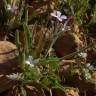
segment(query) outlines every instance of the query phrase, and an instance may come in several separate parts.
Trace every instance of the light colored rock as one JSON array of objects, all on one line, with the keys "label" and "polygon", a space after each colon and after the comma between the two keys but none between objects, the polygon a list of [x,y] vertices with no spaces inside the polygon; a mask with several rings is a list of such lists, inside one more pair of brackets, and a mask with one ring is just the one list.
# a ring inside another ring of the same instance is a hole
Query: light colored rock
[{"label": "light colored rock", "polygon": [[20,72],[21,71],[20,66],[19,60],[17,55],[16,54],[16,45],[12,44],[11,42],[5,41],[0,41],[0,93],[5,91],[11,88],[12,88],[13,85],[17,83],[16,82],[11,80],[6,77],[6,75],[11,74],[16,72]]},{"label": "light colored rock", "polygon": [[18,56],[16,54],[16,45],[11,43],[12,42],[4,41],[0,41],[0,72],[1,76],[3,73],[3,75],[8,74],[10,74],[14,72],[18,72],[18,71],[20,68],[20,64]]},{"label": "light colored rock", "polygon": [[13,44],[7,41],[0,41],[0,63],[4,63],[8,61],[9,60],[14,59],[16,56],[16,45]]}]

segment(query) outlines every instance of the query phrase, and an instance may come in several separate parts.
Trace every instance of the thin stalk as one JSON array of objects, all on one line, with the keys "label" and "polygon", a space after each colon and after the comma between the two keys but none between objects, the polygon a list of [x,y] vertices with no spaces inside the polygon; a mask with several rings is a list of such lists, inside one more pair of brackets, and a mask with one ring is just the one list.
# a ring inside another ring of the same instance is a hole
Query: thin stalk
[{"label": "thin stalk", "polygon": [[27,93],[23,86],[21,85],[20,87],[22,96],[27,96]]},{"label": "thin stalk", "polygon": [[50,88],[49,93],[50,91],[50,96],[54,96],[52,94],[52,90]]},{"label": "thin stalk", "polygon": [[46,96],[42,87],[41,89],[43,96]]},{"label": "thin stalk", "polygon": [[[45,57],[46,59],[47,55],[48,57],[49,51],[53,46],[58,38],[62,32],[66,31],[67,30],[62,31],[62,29],[62,28],[58,28],[61,29],[61,30],[55,30],[54,34],[55,32],[53,40],[48,49],[47,50]],[[63,27],[65,30],[66,28],[66,27],[71,18],[71,17],[64,23]],[[61,27],[61,26],[60,25],[60,27]],[[56,26],[56,28],[57,28],[57,27]]]}]

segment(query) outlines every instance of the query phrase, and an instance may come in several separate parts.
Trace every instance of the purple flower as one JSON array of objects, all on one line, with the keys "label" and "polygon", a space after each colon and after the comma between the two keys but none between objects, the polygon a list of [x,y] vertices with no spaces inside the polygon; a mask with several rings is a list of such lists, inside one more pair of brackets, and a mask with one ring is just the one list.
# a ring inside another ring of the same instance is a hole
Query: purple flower
[{"label": "purple flower", "polygon": [[37,64],[39,61],[39,59],[35,59],[35,61],[32,56],[30,56],[27,58],[29,59],[24,62],[32,67],[34,67],[34,64]]},{"label": "purple flower", "polygon": [[56,18],[61,22],[66,19],[67,19],[67,16],[63,15],[62,16],[60,11],[58,11],[54,10],[51,14],[50,12],[50,15]]},{"label": "purple flower", "polygon": [[17,14],[18,8],[18,6],[14,5],[12,5],[8,4],[7,6],[7,10],[8,10],[13,13],[16,14]]}]

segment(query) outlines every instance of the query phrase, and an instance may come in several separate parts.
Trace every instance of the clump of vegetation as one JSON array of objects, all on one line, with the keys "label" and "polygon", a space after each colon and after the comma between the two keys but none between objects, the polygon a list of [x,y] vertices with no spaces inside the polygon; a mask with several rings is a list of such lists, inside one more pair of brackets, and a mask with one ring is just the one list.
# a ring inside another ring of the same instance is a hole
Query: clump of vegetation
[{"label": "clump of vegetation", "polygon": [[[17,82],[16,86],[15,84],[15,89],[12,90],[16,92],[12,94],[17,94],[23,96],[31,96],[34,94],[32,93],[29,95],[28,91],[31,89],[27,87],[29,86],[33,86],[37,88],[43,96],[47,96],[47,92],[50,96],[57,96],[59,95],[54,95],[54,90],[62,90],[59,92],[63,92],[64,96],[69,96],[70,94],[74,96],[84,96],[89,94],[88,91],[92,92],[92,94],[95,94],[94,87],[96,84],[96,60],[93,58],[96,57],[95,35],[95,31],[94,27],[96,22],[96,5],[92,6],[91,3],[93,4],[94,3],[90,0],[60,0],[54,1],[56,0],[50,0],[50,2],[47,0],[33,0],[31,3],[31,0],[27,1],[28,0],[2,0],[0,4],[0,34],[2,38],[0,40],[7,40],[12,42],[16,44],[17,48],[17,53],[20,61],[21,67],[20,65],[22,72],[20,73],[14,73],[6,76],[7,78],[18,81]],[[86,87],[85,86],[83,92],[82,89],[82,84],[88,85],[89,83],[93,85],[92,89],[86,89]],[[74,58],[75,64],[68,62],[68,65],[67,63],[62,61],[64,61],[73,60]],[[59,74],[62,68],[63,69],[61,73],[65,73],[63,74]],[[78,82],[73,82],[78,79]],[[62,45],[61,48],[57,46]],[[33,10],[34,8],[34,11],[30,11]],[[65,40],[64,42],[62,41]],[[89,58],[91,57],[92,59]],[[57,92],[60,94],[58,91]]]}]

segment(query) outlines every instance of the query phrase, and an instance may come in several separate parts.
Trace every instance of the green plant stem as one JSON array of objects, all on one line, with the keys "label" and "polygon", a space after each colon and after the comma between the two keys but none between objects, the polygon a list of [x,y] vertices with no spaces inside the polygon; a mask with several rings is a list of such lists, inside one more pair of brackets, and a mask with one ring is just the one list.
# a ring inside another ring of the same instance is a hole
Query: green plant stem
[{"label": "green plant stem", "polygon": [[[54,37],[53,40],[48,49],[46,53],[45,58],[48,56],[49,52],[49,51],[53,46],[60,35],[62,33],[62,30],[59,31],[59,33],[57,29],[55,33],[54,31],[55,35],[54,33],[55,37],[54,35],[55,39]],[[69,22],[71,18],[71,16],[64,24],[63,28],[65,29],[67,25]],[[66,31],[66,30],[63,31],[63,32]],[[62,29],[62,28],[61,27],[61,29]]]},{"label": "green plant stem", "polygon": [[46,96],[42,87],[41,89],[43,96]]}]

